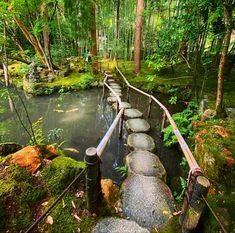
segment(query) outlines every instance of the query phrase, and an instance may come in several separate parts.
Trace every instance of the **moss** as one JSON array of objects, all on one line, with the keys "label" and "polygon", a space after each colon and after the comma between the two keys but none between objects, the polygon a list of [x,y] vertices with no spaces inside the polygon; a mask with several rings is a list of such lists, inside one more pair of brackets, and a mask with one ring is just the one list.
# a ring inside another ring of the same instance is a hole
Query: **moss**
[{"label": "moss", "polygon": [[52,193],[58,193],[58,194],[72,181],[79,172],[79,171],[85,167],[85,163],[80,161],[77,161],[71,158],[67,157],[57,157],[48,165],[50,166],[45,167],[42,172],[42,178],[46,185]]},{"label": "moss", "polygon": [[[159,229],[157,232],[162,233],[181,233],[182,231],[182,229],[179,223],[179,221],[178,217],[173,217],[168,221],[167,225]],[[157,231],[151,231],[153,233]]]}]

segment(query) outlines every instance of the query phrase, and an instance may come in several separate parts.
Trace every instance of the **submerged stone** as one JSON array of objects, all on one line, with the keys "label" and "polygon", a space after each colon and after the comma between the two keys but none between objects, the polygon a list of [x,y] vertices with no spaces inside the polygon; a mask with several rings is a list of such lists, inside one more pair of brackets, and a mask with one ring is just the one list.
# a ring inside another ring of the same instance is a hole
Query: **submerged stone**
[{"label": "submerged stone", "polygon": [[136,150],[146,150],[152,152],[155,150],[155,144],[153,138],[148,135],[144,133],[133,133],[129,135],[127,139],[127,143],[128,147],[131,151]]},{"label": "submerged stone", "polygon": [[123,209],[124,213],[128,216],[130,220],[137,222],[140,226],[150,228],[157,227],[161,227],[167,224],[168,220],[172,217],[173,207],[173,198],[170,190],[168,186],[164,182],[159,179],[155,177],[151,177],[139,175],[131,175],[124,181],[123,186]]},{"label": "submerged stone", "polygon": [[[126,109],[131,108],[131,105],[129,103],[125,102],[121,102],[123,107]],[[117,108],[117,103],[114,103],[112,106],[115,111]],[[120,106],[119,105],[119,107],[120,107]]]},{"label": "submerged stone", "polygon": [[149,233],[149,231],[139,226],[136,222],[118,218],[110,217],[106,218],[105,218],[100,221],[93,230],[92,233],[122,233],[126,232],[131,233]]},{"label": "submerged stone", "polygon": [[129,133],[130,132],[136,133],[143,132],[148,132],[150,131],[150,127],[149,123],[145,120],[144,119],[140,119],[136,118],[138,119],[130,119],[126,121],[126,127]]},{"label": "submerged stone", "polygon": [[126,157],[126,161],[128,166],[128,171],[131,175],[132,173],[147,176],[151,176],[156,177],[164,181],[166,181],[166,171],[164,167],[158,157],[154,154],[150,152],[146,151],[142,151],[138,150],[140,151],[135,151],[131,153]]},{"label": "submerged stone", "polygon": [[124,113],[124,115],[126,119],[141,118],[143,117],[143,112],[142,114],[139,110],[131,108],[132,109],[127,109]]}]

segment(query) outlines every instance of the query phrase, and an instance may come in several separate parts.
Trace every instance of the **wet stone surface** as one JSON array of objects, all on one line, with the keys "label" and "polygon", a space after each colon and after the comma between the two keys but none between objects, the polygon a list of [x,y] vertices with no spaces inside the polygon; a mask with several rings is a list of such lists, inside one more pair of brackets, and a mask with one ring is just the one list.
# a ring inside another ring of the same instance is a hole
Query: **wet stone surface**
[{"label": "wet stone surface", "polygon": [[150,131],[150,127],[149,123],[145,120],[144,119],[140,119],[136,118],[138,119],[131,119],[127,120],[126,125],[127,131],[133,133],[148,132]]},{"label": "wet stone surface", "polygon": [[127,109],[124,114],[124,115],[126,119],[141,118],[143,117],[143,112],[142,114],[139,110],[131,108],[132,109]]},{"label": "wet stone surface", "polygon": [[131,175],[124,181],[122,189],[123,189],[123,210],[125,215],[129,217],[130,220],[137,222],[140,226],[149,228],[156,227],[162,227],[167,224],[168,220],[172,217],[173,207],[173,198],[170,190],[166,184],[158,178],[139,175]]},{"label": "wet stone surface", "polygon": [[152,152],[154,152],[155,148],[155,144],[153,138],[148,135],[144,133],[133,133],[129,135],[127,139],[127,143],[129,150],[133,151],[134,150],[146,150]]},{"label": "wet stone surface", "polygon": [[[126,109],[131,108],[131,105],[130,104],[126,102],[122,102],[123,107]],[[114,103],[112,106],[115,111],[117,107],[117,103]],[[119,105],[119,107],[120,107],[120,106]]]},{"label": "wet stone surface", "polygon": [[148,230],[141,227],[136,223],[132,221],[128,220],[111,217],[107,218],[105,218],[100,221],[93,230],[92,233],[149,233],[149,231]]},{"label": "wet stone surface", "polygon": [[126,162],[128,166],[128,172],[131,174],[135,174],[147,176],[151,176],[156,177],[164,181],[166,181],[166,171],[164,167],[158,157],[154,154],[150,152],[146,151],[135,151],[131,153],[126,157]]}]

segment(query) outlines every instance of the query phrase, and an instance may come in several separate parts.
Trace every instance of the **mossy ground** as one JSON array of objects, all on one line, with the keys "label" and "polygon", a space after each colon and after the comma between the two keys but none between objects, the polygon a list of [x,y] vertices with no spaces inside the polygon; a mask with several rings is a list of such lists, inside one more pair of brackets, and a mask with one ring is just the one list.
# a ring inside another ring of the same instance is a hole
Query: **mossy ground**
[{"label": "mossy ground", "polygon": [[[33,222],[40,215],[46,210],[64,189],[85,166],[84,162],[76,161],[68,157],[63,156],[59,156],[42,169],[39,176],[32,176],[26,169],[21,167],[18,165],[11,165],[6,167],[3,159],[0,165],[0,210],[1,215],[0,222],[0,232],[18,232],[25,231]],[[53,225],[47,224],[44,219],[37,231],[42,232],[71,232],[75,231],[79,228],[84,232],[89,232],[95,221],[93,217],[83,213],[87,213],[86,206],[85,197],[81,198],[76,197],[75,193],[83,190],[84,182],[83,175],[82,178],[78,181],[64,197],[62,201],[58,205],[52,212],[51,215],[54,221]],[[74,216],[76,213],[81,219],[78,221]],[[48,205],[44,206],[40,205],[48,200]],[[76,205],[77,209],[75,210],[71,201]]]}]

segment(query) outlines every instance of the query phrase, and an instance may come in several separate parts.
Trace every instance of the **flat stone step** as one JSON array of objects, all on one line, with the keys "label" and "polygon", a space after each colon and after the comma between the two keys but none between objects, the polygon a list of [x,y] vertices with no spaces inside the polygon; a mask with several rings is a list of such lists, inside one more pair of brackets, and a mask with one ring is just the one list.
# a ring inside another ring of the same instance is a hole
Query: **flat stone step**
[{"label": "flat stone step", "polygon": [[113,88],[111,89],[117,93],[121,93],[123,91],[119,88]]},{"label": "flat stone step", "polygon": [[137,109],[129,108],[131,109],[127,109],[124,113],[125,120],[126,119],[141,118],[143,117],[143,113],[141,112]]},{"label": "flat stone step", "polygon": [[121,86],[119,84],[115,83],[110,83],[109,86],[113,88],[121,88]]},{"label": "flat stone step", "polygon": [[113,74],[106,74],[106,77],[109,78],[113,78]]},{"label": "flat stone step", "polygon": [[133,133],[139,133],[144,132],[142,133],[148,132],[150,131],[150,127],[149,123],[145,120],[144,119],[140,119],[136,118],[137,119],[130,119],[126,121],[126,127],[128,132]]},{"label": "flat stone step", "polygon": [[123,95],[119,92],[116,92],[116,95],[114,93],[110,92],[109,94],[111,97],[115,97],[117,94],[117,96],[121,97]]},{"label": "flat stone step", "polygon": [[109,97],[108,96],[107,101],[109,104],[113,104],[113,103],[117,102],[117,98],[115,97]]},{"label": "flat stone step", "polygon": [[113,79],[108,79],[109,84],[110,83],[114,83],[116,81]]},{"label": "flat stone step", "polygon": [[155,144],[153,138],[148,135],[144,133],[133,133],[128,136],[127,141],[128,148],[130,151],[139,150],[146,150],[152,152],[154,152],[155,148]]},{"label": "flat stone step", "polygon": [[[131,105],[129,103],[125,102],[121,102],[125,110],[126,109],[131,108]],[[115,111],[117,108],[117,103],[114,103],[112,106]]]},{"label": "flat stone step", "polygon": [[128,173],[131,174],[136,174],[146,176],[151,176],[156,177],[166,182],[166,171],[164,167],[158,157],[158,156],[148,151],[142,151],[138,150],[140,151],[134,151],[127,155],[126,160],[126,162],[128,166]]},{"label": "flat stone step", "polygon": [[124,181],[123,186],[123,201],[122,199],[123,207],[123,211],[125,215],[129,217],[130,220],[137,222],[140,226],[150,228],[157,227],[162,227],[167,224],[168,220],[172,217],[172,213],[174,209],[173,206],[174,201],[170,190],[168,186],[164,182],[159,179],[155,177],[144,176],[140,175],[131,175]]},{"label": "flat stone step", "polygon": [[150,233],[148,230],[143,228],[139,226],[136,222],[124,219],[117,218],[111,217],[107,217],[98,222],[94,229],[93,229],[92,233]]}]

